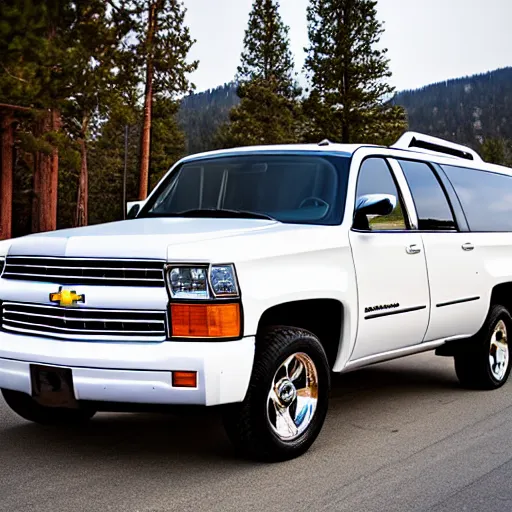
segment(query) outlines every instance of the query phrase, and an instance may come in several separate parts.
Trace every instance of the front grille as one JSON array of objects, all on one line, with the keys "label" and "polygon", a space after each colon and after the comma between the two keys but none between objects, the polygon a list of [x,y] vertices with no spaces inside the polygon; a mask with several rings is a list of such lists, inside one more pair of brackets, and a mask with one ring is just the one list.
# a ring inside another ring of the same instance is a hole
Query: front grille
[{"label": "front grille", "polygon": [[10,302],[2,302],[2,329],[9,331],[23,332],[61,338],[84,339],[101,339],[106,337],[124,337],[141,339],[146,338],[158,340],[166,338],[166,311],[118,310],[83,308],[69,308]]},{"label": "front grille", "polygon": [[96,285],[110,285],[156,287],[164,287],[164,262],[159,260],[127,260],[75,258],[26,257],[16,256],[9,256],[6,260],[5,270],[2,277],[8,279],[69,284]]}]

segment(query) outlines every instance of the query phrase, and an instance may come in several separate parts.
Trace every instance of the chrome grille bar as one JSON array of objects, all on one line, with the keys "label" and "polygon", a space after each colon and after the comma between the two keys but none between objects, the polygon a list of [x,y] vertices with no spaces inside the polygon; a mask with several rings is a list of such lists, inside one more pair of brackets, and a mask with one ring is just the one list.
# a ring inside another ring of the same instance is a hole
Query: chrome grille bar
[{"label": "chrome grille bar", "polygon": [[[108,334],[106,335],[114,334],[119,335],[136,334],[140,334],[142,331],[134,331],[122,330],[124,331],[114,330],[100,329],[96,330],[88,329],[86,333],[97,334]],[[80,329],[75,329],[59,327],[51,326],[53,327],[48,327],[48,329],[67,332],[72,333],[79,333],[83,335],[84,331]],[[9,323],[13,323],[33,327],[41,327],[41,325],[36,323],[22,321],[12,320],[8,320]],[[143,331],[144,335],[153,334],[161,334],[161,331]]]},{"label": "chrome grille bar", "polygon": [[105,285],[132,286],[164,287],[164,262],[160,260],[112,259],[39,257],[18,256],[8,256],[2,277],[7,279],[70,284]]},{"label": "chrome grille bar", "polygon": [[47,336],[73,338],[78,335],[80,339],[100,339],[105,336],[112,336],[124,338],[137,337],[146,339],[163,340],[166,335],[166,311],[136,310],[117,310],[78,308],[66,308],[55,306],[10,302],[3,302],[1,316],[3,329],[9,331],[28,331],[32,333]]},{"label": "chrome grille bar", "polygon": [[[40,273],[36,274],[19,272],[12,272],[11,270],[7,270],[3,276],[4,277],[13,279],[22,278],[26,276],[31,277],[43,277]],[[136,281],[136,278],[124,278],[104,277],[106,276],[98,277],[94,277],[80,276],[79,279],[80,283],[84,280],[106,280],[113,281],[111,280],[120,281]],[[75,278],[68,275],[62,275],[44,274],[45,280],[52,280],[54,279],[65,280],[65,282],[70,283],[70,279],[74,279]],[[143,278],[145,282],[160,282],[160,279],[153,279]]]},{"label": "chrome grille bar", "polygon": [[[79,318],[70,317],[66,318],[66,322],[85,322],[93,320],[96,322],[112,322],[112,318],[87,318],[83,317]],[[125,323],[154,323],[159,324],[163,322],[163,320],[145,320],[123,319],[122,322]],[[62,316],[50,315],[46,315],[35,313],[30,313],[31,318],[34,316],[39,318],[62,319]],[[11,316],[16,315],[25,317],[28,314],[23,312],[10,311],[5,314]]]}]

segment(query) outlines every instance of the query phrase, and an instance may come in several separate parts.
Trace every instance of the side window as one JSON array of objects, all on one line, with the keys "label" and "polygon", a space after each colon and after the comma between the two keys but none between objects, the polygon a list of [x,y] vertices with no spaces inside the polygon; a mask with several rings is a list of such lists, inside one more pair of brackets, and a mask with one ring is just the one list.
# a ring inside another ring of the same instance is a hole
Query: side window
[{"label": "side window", "polygon": [[411,161],[399,160],[401,166],[411,191],[418,215],[418,226],[420,230],[456,230],[456,225],[451,209],[444,191],[430,166],[424,163]]},{"label": "side window", "polygon": [[443,165],[443,168],[454,187],[466,216],[471,231],[512,232],[512,177],[507,175],[467,168]]},{"label": "side window", "polygon": [[370,194],[389,194],[396,198],[396,207],[389,215],[376,217],[372,216],[367,216],[367,224],[355,226],[359,229],[375,231],[402,230],[407,229],[402,207],[400,195],[390,170],[386,162],[383,158],[369,158],[364,161],[362,165],[359,173],[356,194],[356,200],[362,196]]}]

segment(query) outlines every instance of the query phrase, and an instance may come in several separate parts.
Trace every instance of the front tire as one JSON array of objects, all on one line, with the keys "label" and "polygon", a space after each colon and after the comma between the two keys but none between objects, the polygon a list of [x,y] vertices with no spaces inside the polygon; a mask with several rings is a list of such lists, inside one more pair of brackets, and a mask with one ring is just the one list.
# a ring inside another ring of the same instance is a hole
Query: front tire
[{"label": "front tire", "polygon": [[73,409],[46,407],[39,404],[29,395],[21,392],[4,389],[2,389],[2,394],[8,406],[17,414],[25,420],[44,425],[64,426],[65,425],[80,425],[89,421],[94,415],[96,411],[89,409]]},{"label": "front tire", "polygon": [[461,352],[455,356],[455,368],[458,379],[462,386],[470,389],[491,390],[501,387],[507,380],[511,370],[511,364],[509,338],[512,334],[512,317],[506,308],[500,305],[493,305],[482,328],[468,343],[467,349]]},{"label": "front tire", "polygon": [[231,405],[225,411],[224,422],[228,436],[239,453],[251,459],[270,461],[282,461],[292,459],[306,452],[316,439],[323,425],[327,411],[330,382],[330,370],[325,352],[318,338],[308,331],[290,327],[276,327],[268,331],[257,343],[254,366],[250,384],[245,400],[240,404]]}]

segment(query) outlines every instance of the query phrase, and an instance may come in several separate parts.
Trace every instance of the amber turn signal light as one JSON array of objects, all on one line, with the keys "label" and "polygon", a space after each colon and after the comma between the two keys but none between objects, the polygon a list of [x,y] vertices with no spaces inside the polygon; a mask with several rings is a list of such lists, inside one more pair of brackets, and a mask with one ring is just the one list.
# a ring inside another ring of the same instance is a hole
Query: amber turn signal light
[{"label": "amber turn signal light", "polygon": [[173,303],[171,306],[171,313],[172,337],[199,338],[232,338],[239,337],[241,333],[241,323],[240,306],[238,303],[218,304],[185,304]]},{"label": "amber turn signal light", "polygon": [[172,374],[172,387],[178,387],[193,388],[197,387],[197,372],[193,371],[173,371]]}]

